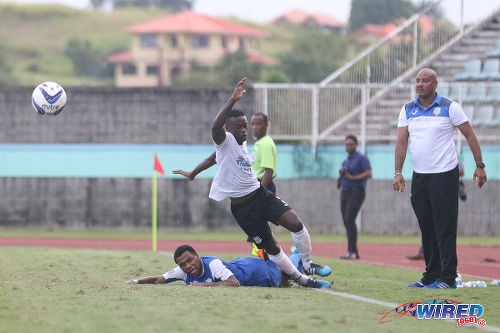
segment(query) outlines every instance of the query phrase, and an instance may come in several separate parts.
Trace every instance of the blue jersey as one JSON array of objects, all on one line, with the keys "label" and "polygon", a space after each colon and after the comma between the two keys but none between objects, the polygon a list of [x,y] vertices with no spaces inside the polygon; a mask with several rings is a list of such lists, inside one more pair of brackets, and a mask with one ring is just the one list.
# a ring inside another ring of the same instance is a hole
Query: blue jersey
[{"label": "blue jersey", "polygon": [[225,280],[233,274],[239,282],[241,286],[278,287],[281,283],[281,273],[277,266],[270,261],[258,258],[238,258],[230,262],[227,262],[219,258],[211,256],[200,256],[203,266],[203,271],[201,276],[192,276],[185,273],[178,266],[172,270],[164,274],[167,283],[172,281],[183,280],[189,285],[194,282],[217,282]]},{"label": "blue jersey", "polygon": [[457,165],[458,161],[454,139],[456,135],[456,127],[468,121],[469,120],[459,104],[436,93],[436,96],[432,103],[426,108],[421,105],[419,98],[404,105],[400,112],[398,123],[398,127],[408,127],[409,139],[409,149],[412,158],[414,170],[417,173],[432,174],[446,172],[454,169]]},{"label": "blue jersey", "polygon": [[[371,170],[371,165],[369,159],[364,155],[358,152],[356,153],[346,159],[342,164],[342,168],[346,169],[352,176],[358,175],[366,171]],[[348,188],[359,187],[364,188],[366,187],[367,179],[357,180],[350,180],[343,177],[341,184],[342,188]]]}]

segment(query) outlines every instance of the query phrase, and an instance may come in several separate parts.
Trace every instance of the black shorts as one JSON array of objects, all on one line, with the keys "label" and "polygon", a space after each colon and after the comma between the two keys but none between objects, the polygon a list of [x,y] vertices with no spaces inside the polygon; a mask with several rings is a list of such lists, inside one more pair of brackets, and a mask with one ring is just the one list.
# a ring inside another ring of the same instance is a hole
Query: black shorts
[{"label": "black shorts", "polygon": [[282,214],[291,209],[289,205],[267,189],[260,187],[252,198],[241,204],[231,204],[231,211],[237,222],[245,233],[254,241],[258,248],[262,249],[275,244],[268,222],[269,221],[277,225],[278,220]]}]

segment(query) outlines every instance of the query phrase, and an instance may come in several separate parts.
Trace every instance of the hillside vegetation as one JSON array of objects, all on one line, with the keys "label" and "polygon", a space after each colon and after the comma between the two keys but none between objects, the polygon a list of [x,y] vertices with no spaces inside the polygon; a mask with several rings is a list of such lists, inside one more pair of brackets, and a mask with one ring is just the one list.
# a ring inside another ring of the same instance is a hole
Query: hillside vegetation
[{"label": "hillside vegetation", "polygon": [[[69,41],[75,39],[90,43],[93,49],[105,55],[130,48],[131,36],[125,32],[125,27],[171,14],[165,11],[133,8],[115,10],[111,12],[102,12],[91,10],[80,10],[57,5],[28,5],[0,4],[0,76],[4,76],[4,81],[0,80],[0,84],[11,85],[34,86],[41,82],[50,80],[55,81],[63,85],[112,85],[112,77],[94,78],[76,74],[71,60],[65,53]],[[255,46],[264,53],[273,56],[290,49],[293,31],[269,26],[260,26],[246,22],[242,22],[270,32],[273,37],[257,42]]]},{"label": "hillside vegetation", "polygon": [[167,12],[146,10],[128,9],[119,10],[108,13],[86,10],[80,10],[62,6],[52,5],[24,5],[0,4],[0,47],[3,51],[0,55],[3,56],[4,67],[10,70],[11,80],[3,84],[11,84],[31,86],[47,80],[56,81],[64,85],[91,85],[112,84],[109,78],[105,81],[75,76],[72,62],[64,53],[69,40],[73,38],[89,41],[94,48],[106,54],[117,51],[129,49],[130,36],[123,30],[128,26],[169,14]]}]

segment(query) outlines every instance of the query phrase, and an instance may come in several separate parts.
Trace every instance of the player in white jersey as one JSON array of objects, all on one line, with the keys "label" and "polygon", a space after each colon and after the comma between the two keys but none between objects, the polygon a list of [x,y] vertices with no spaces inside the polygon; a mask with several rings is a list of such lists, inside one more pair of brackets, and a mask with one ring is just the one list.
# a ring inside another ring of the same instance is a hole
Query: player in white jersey
[{"label": "player in white jersey", "polygon": [[476,168],[473,175],[473,180],[481,188],[487,179],[482,158],[481,149],[473,129],[459,104],[436,93],[438,83],[437,75],[432,69],[424,68],[417,73],[416,86],[417,99],[404,105],[400,113],[398,124],[398,136],[395,149],[395,174],[392,189],[401,192],[405,189],[405,182],[401,173],[409,142],[414,170],[412,179],[411,202],[421,230],[426,267],[422,279],[407,286],[412,287],[437,289],[456,288],[455,281],[458,261],[456,252],[459,176],[458,160],[453,139],[456,128],[464,135],[476,162]]},{"label": "player in white jersey", "polygon": [[[331,288],[328,282],[311,278],[306,275],[313,275],[328,276],[332,270],[327,266],[315,264],[311,259],[310,253],[312,248],[309,233],[297,214],[282,200],[273,193],[261,186],[251,166],[251,160],[246,146],[248,122],[245,114],[239,110],[233,110],[233,106],[247,93],[242,87],[247,78],[243,78],[236,86],[231,97],[222,108],[217,115],[212,126],[212,136],[215,144],[216,152],[202,162],[190,173],[178,169],[174,173],[181,174],[192,180],[200,172],[217,163],[218,170],[211,187],[209,197],[215,200],[219,201],[229,198],[231,202],[231,212],[240,226],[255,243],[259,249],[264,249],[271,260],[286,274],[300,285],[315,288]],[[267,221],[282,226],[291,232],[294,243],[300,254],[304,275],[299,271],[285,254],[275,239]]]}]

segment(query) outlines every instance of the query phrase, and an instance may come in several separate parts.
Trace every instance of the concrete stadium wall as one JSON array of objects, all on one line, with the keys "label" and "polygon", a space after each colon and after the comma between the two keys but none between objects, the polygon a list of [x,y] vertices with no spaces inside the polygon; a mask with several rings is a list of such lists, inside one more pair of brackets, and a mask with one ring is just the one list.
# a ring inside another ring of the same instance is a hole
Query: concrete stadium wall
[{"label": "concrete stadium wall", "polygon": [[[65,110],[56,117],[38,116],[31,105],[32,88],[22,87],[0,87],[0,142],[5,143],[131,143],[140,144],[212,144],[210,129],[214,118],[217,113],[231,95],[233,88],[221,89],[139,88],[100,88],[90,87],[66,88],[68,103]],[[254,107],[254,90],[248,88],[247,95],[236,106],[250,116]]]},{"label": "concrete stadium wall", "polygon": [[[210,127],[215,115],[232,92],[232,88],[225,89],[103,88],[67,88],[69,102],[66,110],[56,117],[39,117],[32,108],[30,100],[32,88],[0,87],[0,143],[129,143],[152,144],[211,144]],[[151,180],[143,178],[12,178],[0,178],[0,226],[11,227],[69,228],[73,229],[100,228],[149,229],[151,217]],[[228,200],[218,203],[208,199],[210,179],[200,179],[193,182],[182,180],[160,178],[158,182],[158,217],[160,230],[240,230],[230,213]],[[345,233],[339,210],[339,195],[335,179],[277,179],[278,192],[297,212],[312,232]],[[408,191],[402,194],[393,192],[391,182],[386,180],[370,180],[363,210],[361,232],[379,234],[419,234],[418,227],[411,208]],[[460,203],[459,232],[463,235],[500,235],[498,195],[500,189],[498,181],[489,181],[481,191],[467,182],[468,202]],[[249,116],[254,108],[254,91],[249,89],[246,96],[238,106]]]},{"label": "concrete stadium wall", "polygon": [[[32,227],[77,229],[110,228],[149,230],[151,223],[151,179],[97,178],[0,178],[0,226],[19,228]],[[193,181],[170,179],[158,179],[158,225],[160,231],[176,230],[205,231],[240,230],[231,214],[229,201],[218,202],[208,199],[210,179],[202,179]],[[295,209],[311,232],[326,233],[345,233],[339,206],[340,191],[336,187],[336,179],[295,179],[291,180],[277,180],[278,194]],[[419,234],[419,229],[410,204],[409,189],[403,193],[393,192],[391,181],[370,180],[367,190],[367,196],[362,212],[362,224],[359,232],[373,234]],[[499,187],[498,181],[491,181],[480,191],[470,182],[466,183],[468,201],[459,203],[459,235],[500,235],[500,223],[490,216],[498,216],[500,209],[497,203]]]}]

